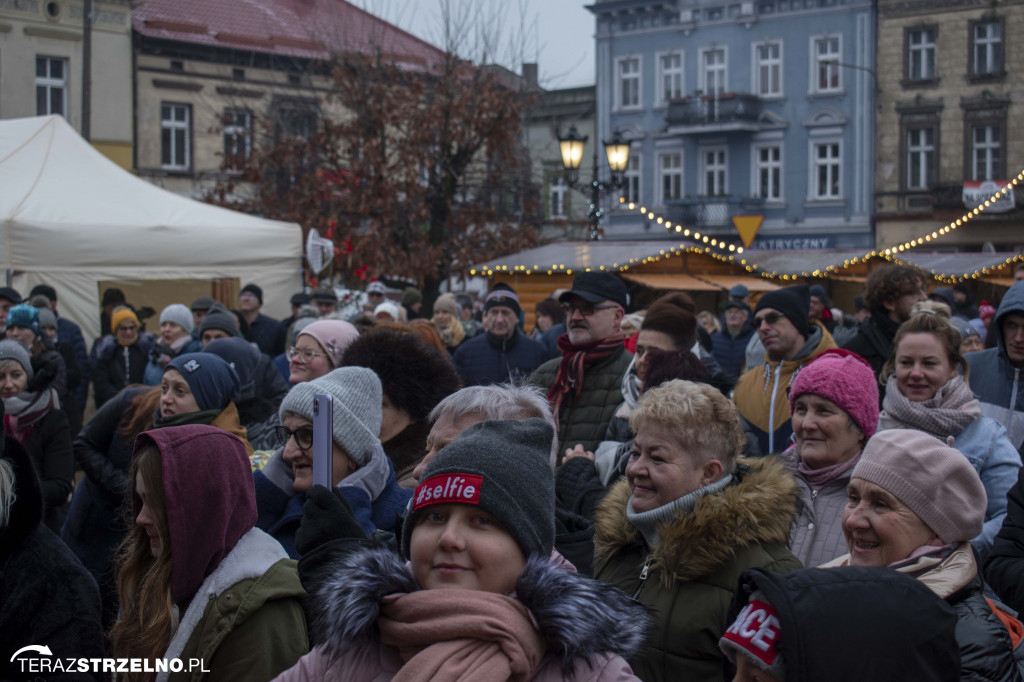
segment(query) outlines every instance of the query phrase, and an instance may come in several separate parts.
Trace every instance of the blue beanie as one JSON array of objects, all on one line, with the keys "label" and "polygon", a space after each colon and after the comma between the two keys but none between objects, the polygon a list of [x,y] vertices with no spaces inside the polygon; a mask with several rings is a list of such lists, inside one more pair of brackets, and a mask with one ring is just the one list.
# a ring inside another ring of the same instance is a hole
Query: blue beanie
[{"label": "blue beanie", "polygon": [[174,369],[182,375],[192,392],[200,411],[213,410],[223,410],[239,392],[240,384],[238,376],[228,363],[219,356],[204,352],[182,354],[170,362],[165,370]]},{"label": "blue beanie", "polygon": [[242,393],[246,392],[247,387],[253,382],[253,374],[260,356],[260,351],[251,343],[240,337],[232,337],[212,340],[204,347],[203,352],[216,355],[225,360],[237,373]]},{"label": "blue beanie", "polygon": [[38,337],[39,333],[39,318],[38,309],[33,306],[26,304],[20,304],[11,308],[8,313],[6,320],[7,327],[16,326],[31,329]]}]

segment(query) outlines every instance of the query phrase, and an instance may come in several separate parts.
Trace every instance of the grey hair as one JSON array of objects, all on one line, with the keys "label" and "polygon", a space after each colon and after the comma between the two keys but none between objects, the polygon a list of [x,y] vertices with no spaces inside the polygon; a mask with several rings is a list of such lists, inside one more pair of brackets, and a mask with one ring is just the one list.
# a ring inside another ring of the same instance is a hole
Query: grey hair
[{"label": "grey hair", "polygon": [[9,522],[11,510],[17,498],[15,487],[15,475],[13,467],[9,461],[5,459],[0,459],[0,529],[6,528]]},{"label": "grey hair", "polygon": [[511,379],[509,383],[466,387],[448,396],[436,405],[428,416],[428,422],[434,423],[442,419],[454,421],[465,414],[479,414],[486,420],[519,420],[537,417],[542,419],[555,430],[551,450],[550,463],[553,470],[557,461],[558,447],[557,429],[548,401],[540,388],[529,385],[525,379]]}]

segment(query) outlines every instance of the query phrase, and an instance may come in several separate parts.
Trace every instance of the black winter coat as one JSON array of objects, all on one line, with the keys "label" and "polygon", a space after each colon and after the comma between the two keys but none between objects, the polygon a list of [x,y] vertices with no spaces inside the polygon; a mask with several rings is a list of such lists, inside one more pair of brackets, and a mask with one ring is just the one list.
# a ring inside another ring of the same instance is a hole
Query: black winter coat
[{"label": "black winter coat", "polygon": [[74,486],[75,462],[72,446],[72,440],[67,417],[61,410],[51,409],[35,426],[26,440],[25,447],[36,468],[41,487],[44,506],[44,515],[43,520],[46,526],[55,533],[59,533],[69,506],[69,499]]},{"label": "black winter coat", "polygon": [[[93,376],[94,398],[97,410],[129,384],[143,384],[146,367],[149,361],[150,352],[156,341],[154,336],[147,332],[140,332],[139,337],[135,344],[126,347],[119,345],[113,335],[107,335],[98,342]],[[123,353],[127,347],[127,363]]]},{"label": "black winter coat", "polygon": [[488,332],[464,341],[453,354],[453,362],[465,386],[484,385],[507,382],[512,378],[527,377],[548,358],[542,344],[538,341],[531,339],[517,328],[514,335],[506,340],[501,340]]},{"label": "black winter coat", "polygon": [[1002,601],[1019,613],[1024,612],[1024,469],[1018,474],[1018,481],[1010,490],[1007,497],[1008,504],[1007,512],[1000,530],[987,557],[984,569],[984,577]]},{"label": "black winter coat", "polygon": [[[881,371],[892,350],[892,343],[899,325],[891,320],[886,312],[882,310],[872,312],[871,316],[861,322],[857,329],[857,334],[843,345],[844,349],[855,352],[868,362],[877,378]],[[879,390],[879,406],[884,399],[885,385],[880,385]]]}]

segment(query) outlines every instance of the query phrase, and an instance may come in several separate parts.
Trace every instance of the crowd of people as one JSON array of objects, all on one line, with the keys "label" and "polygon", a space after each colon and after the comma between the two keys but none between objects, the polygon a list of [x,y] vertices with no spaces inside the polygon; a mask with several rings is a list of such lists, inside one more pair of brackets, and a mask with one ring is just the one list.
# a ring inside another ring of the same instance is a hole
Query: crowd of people
[{"label": "crowd of people", "polygon": [[[965,285],[929,289],[933,279],[915,266],[894,264],[873,269],[850,315],[834,307],[823,284],[780,287],[756,296],[737,284],[717,311],[701,311],[686,292],[663,293],[638,310],[623,279],[606,272],[579,273],[568,288],[536,303],[534,329],[524,327],[524,305],[514,287],[497,282],[481,298],[448,292],[430,303],[415,289],[368,283],[363,310],[343,320],[335,292],[326,286],[291,297],[292,316],[279,322],[263,314],[264,291],[250,283],[229,303],[204,297],[144,313],[113,288],[102,296],[104,333],[89,349],[79,328],[58,314],[57,291],[42,284],[27,295],[0,287],[0,680],[39,679],[28,659],[201,659],[202,672],[77,670],[42,678],[76,680],[738,680],[982,680],[1024,682],[1024,392],[1024,264],[997,305],[975,305]],[[332,485],[313,484],[314,395],[332,396]],[[159,333],[146,331],[148,312],[159,322]]]}]

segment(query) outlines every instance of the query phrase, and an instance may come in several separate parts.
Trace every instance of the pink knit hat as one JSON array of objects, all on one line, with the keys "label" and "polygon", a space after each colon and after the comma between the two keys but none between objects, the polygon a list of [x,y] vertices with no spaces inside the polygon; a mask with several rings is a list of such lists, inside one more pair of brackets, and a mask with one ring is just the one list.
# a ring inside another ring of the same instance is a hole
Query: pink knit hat
[{"label": "pink knit hat", "polygon": [[333,369],[338,367],[344,351],[352,341],[359,337],[359,331],[349,322],[340,320],[319,320],[304,327],[297,336],[308,335],[315,339],[328,355]]},{"label": "pink knit hat", "polygon": [[982,530],[987,504],[987,495],[979,476],[969,461],[960,451],[921,431],[904,429],[893,429],[880,432],[869,440],[859,461],[852,471],[852,478],[860,478],[873,483],[893,494],[937,534],[943,543],[962,542],[976,537]]},{"label": "pink knit hat", "polygon": [[878,382],[869,364],[857,354],[843,349],[830,349],[815,358],[800,370],[790,387],[789,402],[792,415],[796,399],[802,394],[813,394],[832,401],[850,417],[868,439],[876,433],[879,419],[879,399]]}]

